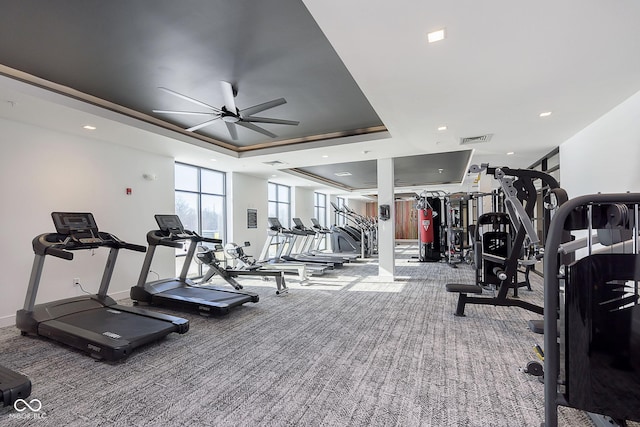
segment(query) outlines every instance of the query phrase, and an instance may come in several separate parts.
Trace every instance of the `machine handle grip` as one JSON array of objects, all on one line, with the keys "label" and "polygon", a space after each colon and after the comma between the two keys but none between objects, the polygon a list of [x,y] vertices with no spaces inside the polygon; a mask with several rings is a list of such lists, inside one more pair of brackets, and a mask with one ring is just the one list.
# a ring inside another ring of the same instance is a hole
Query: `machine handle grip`
[{"label": "machine handle grip", "polygon": [[46,254],[49,255],[60,258],[68,260],[73,260],[74,256],[73,253],[60,249],[52,247],[48,247],[45,251]]},{"label": "machine handle grip", "polygon": [[212,238],[200,237],[201,239],[201,241],[209,243],[220,244],[222,243],[222,240],[220,239]]},{"label": "machine handle grip", "polygon": [[145,246],[134,244],[129,243],[125,243],[123,247],[125,249],[127,249],[139,252],[146,252],[147,248]]}]

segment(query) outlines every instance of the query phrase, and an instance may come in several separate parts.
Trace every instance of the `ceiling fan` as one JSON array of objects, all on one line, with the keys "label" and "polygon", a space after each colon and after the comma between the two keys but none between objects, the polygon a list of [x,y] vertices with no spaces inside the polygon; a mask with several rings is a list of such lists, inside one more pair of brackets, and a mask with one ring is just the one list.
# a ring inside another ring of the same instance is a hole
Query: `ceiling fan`
[{"label": "ceiling fan", "polygon": [[278,137],[271,132],[253,123],[264,123],[288,125],[299,125],[298,121],[286,120],[252,116],[252,115],[286,103],[284,97],[256,105],[241,110],[236,107],[234,98],[237,93],[232,84],[225,81],[220,81],[221,89],[224,101],[224,105],[220,108],[212,106],[185,95],[163,87],[159,87],[160,90],[210,110],[209,112],[178,111],[166,110],[151,110],[155,113],[164,114],[198,115],[203,116],[213,116],[213,118],[192,127],[186,129],[186,131],[192,132],[210,125],[220,119],[224,121],[230,135],[233,140],[238,140],[238,135],[235,125],[238,125],[272,138]]}]

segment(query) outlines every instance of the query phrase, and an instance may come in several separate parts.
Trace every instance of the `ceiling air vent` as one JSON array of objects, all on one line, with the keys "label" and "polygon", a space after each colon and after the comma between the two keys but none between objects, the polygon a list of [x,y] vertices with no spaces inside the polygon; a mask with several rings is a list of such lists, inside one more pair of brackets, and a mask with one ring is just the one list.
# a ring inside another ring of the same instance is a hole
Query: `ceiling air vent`
[{"label": "ceiling air vent", "polygon": [[466,137],[460,138],[460,145],[472,144],[479,143],[485,143],[490,141],[493,135],[494,134],[488,134],[484,135],[471,137]]},{"label": "ceiling air vent", "polygon": [[286,163],[276,160],[273,161],[263,162],[264,164],[272,166],[282,165]]}]

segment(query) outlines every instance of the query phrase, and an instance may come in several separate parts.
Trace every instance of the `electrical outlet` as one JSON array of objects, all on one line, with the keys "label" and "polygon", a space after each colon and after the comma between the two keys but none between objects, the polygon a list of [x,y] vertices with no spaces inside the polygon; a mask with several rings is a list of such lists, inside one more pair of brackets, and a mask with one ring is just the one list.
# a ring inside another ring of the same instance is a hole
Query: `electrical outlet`
[{"label": "electrical outlet", "polygon": [[73,286],[80,286],[80,279],[78,278],[73,278]]}]

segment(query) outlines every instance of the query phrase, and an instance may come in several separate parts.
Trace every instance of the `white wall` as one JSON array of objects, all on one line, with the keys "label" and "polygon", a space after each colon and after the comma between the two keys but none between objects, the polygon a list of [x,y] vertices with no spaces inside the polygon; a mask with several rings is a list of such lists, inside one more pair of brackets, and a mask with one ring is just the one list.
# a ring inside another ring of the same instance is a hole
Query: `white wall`
[{"label": "white wall", "polygon": [[366,216],[366,207],[367,201],[359,199],[350,199],[346,198],[345,203],[348,207],[356,212],[361,215]]},{"label": "white wall", "polygon": [[[13,324],[15,313],[23,304],[34,256],[31,244],[32,239],[39,234],[55,231],[50,215],[52,211],[85,211],[92,212],[100,229],[114,234],[123,240],[146,246],[146,232],[157,227],[153,215],[157,212],[174,212],[174,162],[172,158],[163,157],[124,147],[6,120],[0,118],[0,145],[4,154],[0,157],[1,196],[4,205],[0,215],[3,242],[0,259],[3,267],[3,295],[0,301],[0,326]],[[92,293],[97,291],[108,249],[99,249],[93,254],[89,251],[76,252],[74,261],[66,261],[51,257],[46,259],[37,303],[73,296],[82,292],[71,283],[74,277],[80,278],[84,288]],[[145,254],[122,250],[119,255],[109,293],[117,297],[127,297],[130,288],[137,280]],[[162,277],[174,276],[173,255],[171,251],[159,251],[152,268]],[[142,177],[143,173],[154,173],[158,179],[150,182]],[[132,196],[124,194],[127,187],[132,188]]]},{"label": "white wall", "polygon": [[[233,242],[240,245],[247,241],[251,242],[251,247],[245,251],[257,258],[261,251],[267,235],[268,197],[268,184],[266,180],[239,173],[234,172],[228,174],[227,182],[229,183],[227,203],[228,232],[229,232],[228,242]],[[258,227],[250,230],[247,226],[247,209],[257,209]]]},{"label": "white wall", "polygon": [[570,198],[600,192],[606,193],[631,191],[636,192],[640,191],[640,169],[639,165],[640,153],[640,92],[638,92],[568,140],[560,146],[560,185],[567,191]]}]

